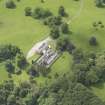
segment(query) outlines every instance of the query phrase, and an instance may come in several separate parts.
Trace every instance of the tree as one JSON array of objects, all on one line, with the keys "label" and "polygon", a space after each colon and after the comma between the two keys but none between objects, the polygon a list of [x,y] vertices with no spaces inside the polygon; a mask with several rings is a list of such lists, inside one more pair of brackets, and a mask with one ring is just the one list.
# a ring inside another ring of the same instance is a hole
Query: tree
[{"label": "tree", "polygon": [[17,54],[21,54],[21,53],[20,49],[16,46],[10,45],[1,45],[0,48],[0,62],[1,62],[5,61],[9,59],[10,60],[15,58]]},{"label": "tree", "polygon": [[42,8],[37,7],[39,8],[34,9],[34,11],[32,13],[32,17],[36,19],[44,19],[50,16],[52,16],[52,13],[48,10],[46,10]]},{"label": "tree", "polygon": [[31,16],[32,14],[31,8],[30,7],[26,7],[25,10],[25,16]]},{"label": "tree", "polygon": [[72,53],[75,49],[76,48],[74,44],[71,42],[69,42],[67,46],[67,51],[70,53]]},{"label": "tree", "polygon": [[39,88],[35,85],[37,84],[33,83],[26,82],[18,84],[18,86],[15,85],[13,81],[14,80],[8,80],[10,81],[5,81],[1,84],[0,85],[0,105],[34,105],[34,104],[38,105],[37,102],[37,100],[39,96]]},{"label": "tree", "polygon": [[99,27],[104,28],[105,26],[103,24]]},{"label": "tree", "polygon": [[24,69],[27,65],[28,64],[26,59],[23,55],[19,54],[18,53],[16,57],[17,65],[20,69]]},{"label": "tree", "polygon": [[93,28],[94,26],[96,28],[98,25],[95,21],[93,24]]},{"label": "tree", "polygon": [[55,28],[52,28],[50,32],[50,36],[54,39],[57,39],[60,35],[60,33],[58,27],[53,27]]},{"label": "tree", "polygon": [[57,49],[62,51],[67,50],[67,47],[69,43],[69,38],[67,37],[60,37],[57,41]]},{"label": "tree", "polygon": [[37,69],[34,64],[30,66],[28,70],[28,73],[32,76],[39,76],[39,74],[38,70],[35,69]]},{"label": "tree", "polygon": [[22,82],[20,85],[19,97],[20,96],[22,98],[26,97],[26,95],[30,92],[31,86],[32,85],[28,82]]},{"label": "tree", "polygon": [[97,104],[102,105],[104,105],[104,102],[103,102],[97,97],[86,87],[80,83],[74,82],[69,79],[70,78],[65,77],[61,77],[58,79],[53,83],[51,83],[53,84],[49,86],[45,86],[48,87],[43,91],[42,92],[39,97],[38,100],[38,105],[99,105]]},{"label": "tree", "polygon": [[87,85],[85,79],[86,81],[86,77],[88,69],[88,68],[86,64],[75,64],[74,69],[73,67],[73,71],[75,76],[76,81],[85,85]]},{"label": "tree", "polygon": [[92,36],[94,37],[91,37],[89,41],[90,45],[95,46],[98,44],[97,41],[96,37]]},{"label": "tree", "polygon": [[103,0],[103,3],[105,3],[105,0]]},{"label": "tree", "polygon": [[97,72],[93,70],[89,70],[91,71],[87,72],[86,79],[86,84],[89,85],[98,83],[100,79],[99,78],[96,73]]},{"label": "tree", "polygon": [[16,97],[14,95],[10,95],[7,99],[7,105],[16,105]]},{"label": "tree", "polygon": [[20,2],[22,0],[17,0],[17,2]]},{"label": "tree", "polygon": [[83,61],[84,57],[84,52],[80,49],[76,49],[75,51],[74,49],[72,56],[73,54],[73,58],[74,64],[80,64],[80,63],[85,61]]},{"label": "tree", "polygon": [[41,0],[41,3],[45,3],[45,0]]},{"label": "tree", "polygon": [[51,16],[49,17],[44,20],[44,24],[49,26],[51,28],[55,28],[53,27],[60,26],[62,24],[62,20],[61,16]]},{"label": "tree", "polygon": [[5,4],[6,5],[6,9],[7,8],[13,9],[17,7],[16,6],[13,0],[7,0]]},{"label": "tree", "polygon": [[65,34],[68,34],[69,32],[69,27],[67,23],[63,23],[61,26],[61,32]]},{"label": "tree", "polygon": [[103,7],[103,0],[96,0],[96,6],[99,7]]},{"label": "tree", "polygon": [[65,9],[63,6],[60,6],[58,12],[59,15],[64,17],[67,16],[67,12],[66,14]]},{"label": "tree", "polygon": [[5,65],[6,69],[9,73],[14,73],[15,69],[15,66],[10,62],[12,61],[7,61]]}]

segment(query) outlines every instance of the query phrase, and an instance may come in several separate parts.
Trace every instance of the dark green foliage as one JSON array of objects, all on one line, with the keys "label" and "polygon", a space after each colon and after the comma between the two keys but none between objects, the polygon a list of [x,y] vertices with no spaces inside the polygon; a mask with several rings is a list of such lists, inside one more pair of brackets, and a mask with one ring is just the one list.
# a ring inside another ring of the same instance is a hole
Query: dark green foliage
[{"label": "dark green foliage", "polygon": [[80,49],[81,50],[77,49],[75,50],[74,50],[73,54],[73,58],[74,64],[82,63],[84,59],[84,55],[82,50]]},{"label": "dark green foliage", "polygon": [[27,82],[21,83],[17,88],[16,85],[12,82],[14,81],[5,81],[4,83],[0,85],[0,105],[35,105],[33,104],[37,105],[36,103],[37,97],[38,99],[39,90],[34,82],[33,84]]},{"label": "dark green foliage", "polygon": [[98,26],[97,22],[94,22],[93,25],[93,27],[97,27]]},{"label": "dark green foliage", "polygon": [[48,10],[42,9],[44,8],[39,8],[39,7],[35,9],[34,10],[32,13],[32,17],[36,19],[42,19],[44,24],[44,25],[48,25],[50,29],[51,30],[49,35],[54,39],[57,39],[60,35],[60,34],[64,33],[62,34],[69,34],[70,30],[69,32],[69,26],[65,23],[62,21],[62,16],[67,16],[67,15],[64,10],[64,7],[61,6],[59,9],[59,12],[62,13],[58,16],[53,16],[53,14]]},{"label": "dark green foliage", "polygon": [[44,24],[49,26],[51,28],[50,35],[53,39],[56,39],[63,34],[69,34],[70,30],[69,32],[69,28],[68,24],[64,23],[61,16],[51,16],[49,17],[44,20]]},{"label": "dark green foliage", "polygon": [[52,16],[52,13],[48,10],[46,10],[42,8],[37,7],[39,8],[34,9],[34,11],[32,13],[32,17],[36,19],[44,19],[50,16]]},{"label": "dark green foliage", "polygon": [[5,65],[7,72],[12,73],[14,73],[15,69],[15,67],[11,61],[7,61]]},{"label": "dark green foliage", "polygon": [[85,64],[79,64],[75,65],[74,69],[75,68],[73,72],[74,72],[76,80],[81,83],[87,86],[98,83],[100,80],[100,79],[97,74],[95,70],[91,68],[90,68]]},{"label": "dark green foliage", "polygon": [[89,90],[84,86],[82,84],[74,82],[73,80],[73,82],[67,77],[62,77],[64,78],[60,78],[53,83],[50,87],[48,87],[45,89],[44,90],[41,94],[38,100],[38,104],[39,103],[38,105],[98,105],[98,104],[101,105],[105,105],[101,100],[97,97]]},{"label": "dark green foliage", "polygon": [[55,17],[57,16],[52,16],[48,17],[48,18],[44,20],[44,24],[50,26],[48,27],[53,27],[60,26],[62,23],[62,18],[59,16]]},{"label": "dark green foliage", "polygon": [[31,16],[32,15],[32,11],[30,7],[26,7],[25,10],[25,16]]},{"label": "dark green foliage", "polygon": [[[99,54],[91,53],[85,54],[80,50],[75,50],[72,55],[73,55],[74,64],[73,65],[73,73],[75,73],[71,76],[72,75],[68,73],[62,76],[61,76],[56,73],[55,76],[55,80],[44,87],[39,88],[33,78],[28,82],[26,81],[22,83],[21,83],[17,86],[12,82],[14,81],[7,81],[1,84],[0,85],[0,105],[105,105],[105,103],[104,103],[97,97],[86,87],[83,85],[89,86],[93,84],[95,84],[104,79],[105,71],[105,52]],[[40,73],[41,74],[45,76],[47,75],[48,71],[47,69],[42,66],[37,66],[33,65],[29,67],[28,71],[32,76],[33,77]],[[68,37],[64,38],[62,36],[62,43],[63,47],[68,48],[69,43]],[[19,57],[20,60],[21,56],[23,59],[23,56],[21,55],[17,55],[16,59],[17,58]]]},{"label": "dark green foliage", "polygon": [[7,0],[5,4],[6,6],[6,8],[12,9],[16,8],[16,6],[13,0]]},{"label": "dark green foliage", "polygon": [[90,38],[89,43],[90,45],[95,46],[98,44],[96,37],[95,38],[94,36]]},{"label": "dark green foliage", "polygon": [[30,75],[34,77],[35,77],[39,76],[39,74],[38,70],[34,64],[32,65],[28,68],[28,71],[29,75]]},{"label": "dark green foliage", "polygon": [[75,48],[75,46],[70,42],[69,38],[64,36],[65,37],[60,37],[57,41],[57,49],[62,51],[66,51],[65,50],[70,52],[71,53]]},{"label": "dark green foliage", "polygon": [[7,99],[7,105],[16,105],[16,97],[14,95],[10,95]]},{"label": "dark green foliage", "polygon": [[105,3],[105,0],[103,0],[103,3]]},{"label": "dark green foliage", "polygon": [[13,82],[14,81],[6,81],[2,84],[4,85],[0,85],[0,103],[1,105],[5,105],[7,101],[8,96],[10,95],[13,90],[14,87]]},{"label": "dark green foliage", "polygon": [[18,54],[16,57],[17,66],[21,69],[22,69],[26,68],[28,64],[26,59],[22,54]]},{"label": "dark green foliage", "polygon": [[11,45],[4,45],[0,46],[0,62],[10,59],[13,59],[16,55],[21,53],[20,49],[18,47]]},{"label": "dark green foliage", "polygon": [[0,63],[4,62],[6,70],[7,70],[8,73],[9,71],[9,77],[12,77],[12,75],[10,75],[16,73],[17,75],[21,74],[21,72],[24,68],[25,70],[28,65],[28,63],[26,59],[23,54],[18,47],[11,45],[1,45],[0,48]]},{"label": "dark green foliage", "polygon": [[77,2],[77,1],[81,1],[79,0],[73,0]]},{"label": "dark green foliage", "polygon": [[20,2],[22,0],[17,0],[17,2]]},{"label": "dark green foliage", "polygon": [[53,27],[55,28],[52,28],[50,32],[50,36],[54,39],[56,39],[60,36],[60,32],[58,27]]},{"label": "dark green foliage", "polygon": [[101,7],[101,8],[105,6],[104,3],[105,5],[105,1],[103,0],[96,0],[96,5],[97,7]]},{"label": "dark green foliage", "polygon": [[44,3],[45,1],[46,0],[41,0],[41,3]]},{"label": "dark green foliage", "polygon": [[57,49],[59,50],[63,50],[61,51],[66,50],[66,46],[68,45],[69,41],[69,39],[65,37],[60,37],[57,41]]},{"label": "dark green foliage", "polygon": [[61,32],[65,34],[68,34],[69,32],[69,27],[67,23],[63,23],[61,26]]},{"label": "dark green foliage", "polygon": [[95,22],[94,21],[93,26],[96,30],[103,29],[104,27],[104,25],[102,21],[97,21],[99,22]]},{"label": "dark green foliage", "polygon": [[105,65],[104,63],[105,59],[103,58],[105,58],[105,54],[103,53],[99,55],[98,54],[96,55],[93,53],[87,54],[87,55],[82,53],[76,52],[79,54],[74,53],[76,54],[72,54],[74,55],[74,59],[73,70],[76,80],[81,83],[88,86],[95,84],[96,84],[103,81],[104,79],[105,70],[104,69]]},{"label": "dark green foliage", "polygon": [[65,13],[65,8],[62,6],[60,6],[58,12],[59,15],[64,17],[67,16],[68,16],[66,12]]},{"label": "dark green foliage", "polygon": [[99,26],[102,28],[104,28],[105,26],[104,25]]}]

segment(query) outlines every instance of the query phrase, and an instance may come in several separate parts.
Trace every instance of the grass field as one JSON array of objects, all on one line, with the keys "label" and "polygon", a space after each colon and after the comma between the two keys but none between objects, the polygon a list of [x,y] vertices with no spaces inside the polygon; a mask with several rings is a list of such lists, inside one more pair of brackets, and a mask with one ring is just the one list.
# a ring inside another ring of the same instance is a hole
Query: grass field
[{"label": "grass field", "polygon": [[[44,26],[41,22],[30,17],[26,17],[24,14],[24,11],[25,7],[29,6],[33,8],[42,6],[41,7],[49,9],[56,15],[57,15],[58,7],[62,5],[66,6],[66,9],[68,13],[72,14],[72,16],[75,15],[76,11],[78,10],[79,6],[80,3],[75,3],[77,2],[66,0],[67,1],[60,0],[62,1],[56,0],[47,0],[46,3],[42,4],[41,4],[40,0],[23,0],[20,2],[16,2],[18,1],[14,0],[17,6],[16,9],[6,9],[5,6],[5,0],[1,0],[0,3],[0,44],[14,44],[20,47],[25,54],[27,54],[27,53],[34,44],[43,39],[47,37],[49,32],[49,31],[48,27]],[[55,71],[61,72],[60,71],[58,68],[60,68],[60,61],[62,61],[62,59],[61,57],[57,64],[56,62],[52,68]],[[2,70],[1,74],[0,72],[1,78],[2,81],[5,77],[5,79],[7,78],[7,74],[6,72]],[[61,73],[63,69],[63,68],[67,69],[71,68],[67,65],[70,65],[67,63],[68,61],[69,60],[65,61],[66,66],[62,68]],[[13,78],[17,81],[19,81],[19,77],[18,77],[14,75]],[[69,10],[69,5],[72,8],[70,9]],[[24,74],[26,78],[27,78],[25,74]],[[3,69],[2,66],[1,69]],[[40,79],[39,79],[40,81],[42,80]],[[66,57],[66,54],[65,55]],[[68,54],[67,55],[68,57]],[[53,70],[52,71],[53,73]]]},{"label": "grass field", "polygon": [[[72,2],[68,0],[64,1],[54,0],[47,0],[45,4],[42,5],[40,1],[41,0],[21,0],[21,2],[16,2],[17,6],[16,9],[12,10],[10,9],[6,9],[4,3],[5,5],[5,0],[2,0],[0,3],[0,35],[0,44],[11,43],[18,45],[24,52],[24,53],[28,53],[27,52],[35,43],[44,38],[47,37],[49,30],[48,28],[43,25],[40,21],[35,20],[30,17],[26,17],[24,14],[24,11],[25,7],[29,6],[33,8],[42,6],[40,7],[51,9],[52,12],[53,10],[53,13],[57,14],[57,10],[60,5],[66,5],[67,9],[67,11],[73,14],[76,10],[77,12],[78,5],[75,5],[75,3],[72,4]],[[71,6],[72,10],[69,9],[69,3]],[[55,3],[56,2],[58,3]]]},{"label": "grass field", "polygon": [[[71,23],[71,27],[73,31],[73,35],[71,35],[71,39],[73,40],[77,47],[82,48],[86,50],[97,50],[104,49],[105,47],[105,28],[103,29],[99,29],[97,32],[92,26],[92,24],[93,22],[102,21],[105,26],[105,19],[104,21],[105,15],[105,9],[99,8],[96,7],[94,1],[95,0],[83,0],[84,2],[84,7],[82,11],[80,16]],[[98,40],[99,46],[97,47],[91,47],[88,42],[88,41],[91,36],[96,36],[97,40]]]},{"label": "grass field", "polygon": [[72,58],[69,53],[65,52],[66,53],[62,53],[64,54],[53,64],[51,70],[52,68],[50,75],[54,74],[53,75],[56,73],[61,74],[59,75],[63,75],[65,73],[70,71],[71,66],[72,62]]},{"label": "grass field", "polygon": [[3,81],[8,79],[8,74],[5,69],[3,65],[4,64],[0,64],[0,82],[4,82]]},{"label": "grass field", "polygon": [[[57,15],[57,11],[59,6],[63,5],[70,16],[71,17],[75,16],[77,14],[80,7],[80,1],[78,2],[73,1],[75,0],[46,0],[46,2],[42,4],[41,4],[40,0],[22,0],[19,2],[18,2],[15,0],[17,6],[15,10],[6,9],[4,4],[5,2],[5,0],[1,0],[0,3],[0,44],[12,43],[20,47],[23,51],[26,54],[32,46],[40,40],[46,38],[48,35],[49,31],[48,27],[44,26],[40,21],[32,19],[33,18],[24,16],[24,8],[28,6],[33,7],[31,8],[40,7],[47,8],[51,10],[55,15]],[[100,50],[105,49],[105,29],[100,29],[96,31],[92,26],[92,24],[93,22],[102,21],[105,26],[105,9],[103,8],[97,8],[95,5],[94,0],[83,0],[83,9],[78,17],[71,22],[70,27],[73,33],[70,35],[70,39],[73,41],[76,46],[76,47],[84,49],[88,51],[92,50],[96,51]],[[64,73],[69,71],[70,67],[70,65],[72,62],[71,58],[68,53],[64,53],[57,62],[53,65],[51,69],[52,69],[51,73],[48,75],[54,75],[56,71],[57,72],[60,74]],[[104,84],[101,88],[99,87],[92,87],[93,92],[103,100],[105,101],[105,86]],[[96,36],[97,39],[99,44],[97,47],[92,47],[90,46],[88,41],[91,36]],[[0,81],[5,80],[3,79],[8,79],[8,74],[4,71],[4,67],[0,66]],[[13,77],[16,82],[19,81],[20,81],[20,78],[24,78],[22,80],[27,80],[28,78],[26,74],[24,73],[19,77],[18,77],[14,75]],[[42,83],[44,79],[45,78],[41,77],[36,79],[38,80],[38,81]]]}]

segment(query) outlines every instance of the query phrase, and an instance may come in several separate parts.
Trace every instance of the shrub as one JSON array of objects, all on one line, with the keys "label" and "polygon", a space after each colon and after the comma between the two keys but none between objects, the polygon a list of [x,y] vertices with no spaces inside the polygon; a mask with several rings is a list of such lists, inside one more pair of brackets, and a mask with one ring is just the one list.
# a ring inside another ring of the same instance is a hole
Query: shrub
[{"label": "shrub", "polygon": [[99,7],[104,7],[103,2],[103,0],[96,0],[96,6]]},{"label": "shrub", "polygon": [[26,7],[25,10],[25,16],[31,16],[32,14],[31,8],[30,7]]},{"label": "shrub", "polygon": [[62,51],[67,50],[67,47],[69,43],[69,38],[67,37],[60,37],[57,41],[57,49]]},{"label": "shrub", "polygon": [[55,28],[52,28],[50,32],[50,36],[54,39],[57,39],[60,35],[59,28],[57,27],[53,27]]},{"label": "shrub", "polygon": [[32,77],[35,76],[37,76],[35,77],[39,76],[39,74],[37,68],[33,65],[32,65],[28,68],[28,72]]},{"label": "shrub", "polygon": [[96,46],[98,44],[97,41],[96,37],[91,37],[89,41],[90,45]]},{"label": "shrub", "polygon": [[67,23],[63,23],[61,26],[61,32],[65,34],[68,34],[69,32],[69,27]]},{"label": "shrub", "polygon": [[7,72],[12,73],[14,73],[15,69],[15,66],[10,62],[12,61],[7,61],[5,65]]},{"label": "shrub", "polygon": [[16,8],[16,4],[13,2],[15,1],[9,0],[5,3],[6,7],[7,8],[13,9]]},{"label": "shrub", "polygon": [[22,0],[17,0],[17,2],[20,2]]},{"label": "shrub", "polygon": [[17,66],[21,69],[22,69],[26,68],[27,64],[28,64],[26,58],[22,55],[19,54],[16,56],[17,60],[16,58],[17,64]]},{"label": "shrub", "polygon": [[44,20],[44,24],[50,26],[48,27],[53,27],[58,26],[62,24],[62,20],[61,16],[51,16],[49,17]]},{"label": "shrub", "polygon": [[34,9],[33,14],[32,12],[32,17],[36,19],[44,19],[52,15],[52,13],[48,10],[46,10],[42,8],[37,7],[39,8]]},{"label": "shrub", "polygon": [[58,12],[59,15],[64,17],[67,16],[67,12],[66,14],[65,9],[63,6],[60,6]]},{"label": "shrub", "polygon": [[0,48],[0,62],[1,62],[5,61],[9,59],[13,59],[17,56],[16,55],[21,53],[20,49],[16,46],[10,45],[1,45]]}]

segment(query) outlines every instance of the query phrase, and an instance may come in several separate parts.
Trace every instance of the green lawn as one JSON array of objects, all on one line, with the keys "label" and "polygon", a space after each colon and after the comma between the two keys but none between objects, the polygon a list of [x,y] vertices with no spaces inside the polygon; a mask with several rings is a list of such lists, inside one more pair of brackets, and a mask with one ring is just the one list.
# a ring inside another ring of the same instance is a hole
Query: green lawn
[{"label": "green lawn", "polygon": [[[4,2],[1,2],[0,7],[0,22],[2,22],[1,26],[0,27],[0,44],[2,44],[11,43],[19,46],[24,52],[26,54],[27,52],[35,43],[44,38],[47,37],[48,29],[48,28],[43,25],[39,21],[35,20],[30,17],[25,17],[24,14],[24,8],[28,6],[30,6],[30,0],[21,0],[21,2],[20,3],[16,3],[18,4],[16,9],[12,10],[10,9],[6,9],[4,6]],[[31,0],[31,3],[34,4],[35,4],[34,1],[35,0]],[[6,0],[2,0],[4,1]]]},{"label": "green lawn", "polygon": [[[45,26],[41,22],[30,17],[26,17],[24,14],[24,11],[25,7],[29,6],[33,8],[37,7],[41,7],[50,9],[54,14],[57,14],[58,7],[61,5],[65,5],[68,13],[69,11],[71,15],[72,14],[76,14],[75,13],[79,7],[80,6],[75,4],[80,4],[69,0],[51,0],[45,0],[47,1],[43,4],[39,1],[41,0],[22,0],[19,2],[17,2],[15,1],[17,5],[16,9],[6,9],[4,4],[6,0],[2,0],[1,2],[0,0],[0,24],[0,44],[2,44],[11,43],[19,46],[24,52],[26,54],[29,49],[37,42],[42,39],[43,39],[48,36],[49,28]],[[72,7],[71,8],[71,9],[68,8]]]},{"label": "green lawn", "polygon": [[[80,2],[76,2],[72,0],[46,0],[46,2],[45,3],[41,3],[40,0],[21,0],[21,2],[17,2],[15,1],[17,5],[17,8],[13,10],[9,9],[6,9],[4,4],[5,2],[5,0],[1,0],[3,1],[0,1],[0,23],[0,44],[10,43],[18,45],[24,52],[26,54],[27,52],[35,43],[44,38],[47,37],[49,31],[48,27],[44,26],[40,21],[32,19],[33,18],[24,16],[24,8],[28,6],[32,7],[33,8],[37,7],[41,7],[50,9],[53,13],[57,15],[58,7],[61,5],[63,5],[70,16],[71,17],[75,16],[77,14],[80,7]],[[101,21],[105,24],[104,16],[105,10],[105,9],[100,9],[95,7],[95,5],[94,0],[83,0],[84,2],[84,7],[80,15],[75,19],[74,19],[70,25],[70,27],[73,32],[74,33],[70,36],[72,41],[74,42],[77,47],[82,48],[88,50],[93,49],[101,49],[105,48],[104,39],[105,41],[104,32],[105,34],[105,29],[100,29],[97,31],[95,31],[92,27],[92,23],[96,21]],[[99,44],[99,46],[94,48],[90,47],[88,43],[88,41],[91,36],[96,36],[98,40]]]},{"label": "green lawn", "polygon": [[[73,32],[73,34],[71,36],[71,40],[75,43],[77,47],[87,50],[97,50],[104,49],[105,47],[105,28],[103,29],[99,29],[97,32],[92,26],[92,24],[93,22],[102,21],[105,26],[105,9],[99,8],[98,9],[95,5],[95,1],[93,0],[83,0],[84,2],[84,7],[82,11],[80,16],[77,19],[73,20],[71,24],[70,25]],[[99,44],[99,46],[97,47],[91,47],[88,42],[88,41],[91,36],[96,36],[97,40]]]},{"label": "green lawn", "polygon": [[61,75],[70,71],[72,62],[72,58],[68,52],[64,52],[62,56],[53,64],[51,68],[51,72],[50,75],[55,75],[53,74],[57,73]]},{"label": "green lawn", "polygon": [[3,65],[4,64],[0,64],[0,83],[3,82],[3,81],[8,79],[8,74],[5,69]]},{"label": "green lawn", "polygon": [[25,71],[23,71],[22,74],[18,75],[14,75],[16,74],[12,75],[12,77],[15,82],[16,85],[17,83],[17,85],[22,82],[24,81],[28,81],[29,79],[29,77]]}]

